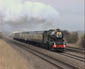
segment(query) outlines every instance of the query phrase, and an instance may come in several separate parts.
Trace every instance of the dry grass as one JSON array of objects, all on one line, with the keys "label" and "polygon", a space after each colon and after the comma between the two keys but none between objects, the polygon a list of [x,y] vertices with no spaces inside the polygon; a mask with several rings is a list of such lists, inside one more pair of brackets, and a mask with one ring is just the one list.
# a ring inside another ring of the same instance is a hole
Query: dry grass
[{"label": "dry grass", "polygon": [[20,52],[17,51],[5,42],[6,41],[0,40],[0,69],[32,69],[31,64],[26,60],[28,59],[24,59],[26,58],[20,55]]}]

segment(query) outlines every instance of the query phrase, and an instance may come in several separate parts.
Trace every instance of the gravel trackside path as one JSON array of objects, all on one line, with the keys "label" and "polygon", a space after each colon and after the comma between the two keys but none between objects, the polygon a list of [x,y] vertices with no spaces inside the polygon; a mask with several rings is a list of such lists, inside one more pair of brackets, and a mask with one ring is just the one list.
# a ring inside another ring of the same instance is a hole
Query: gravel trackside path
[{"label": "gravel trackside path", "polygon": [[30,65],[30,61],[28,59],[24,59],[26,58],[21,54],[19,53],[21,52],[19,52],[8,44],[3,40],[0,40],[0,69],[33,69],[31,63]]}]

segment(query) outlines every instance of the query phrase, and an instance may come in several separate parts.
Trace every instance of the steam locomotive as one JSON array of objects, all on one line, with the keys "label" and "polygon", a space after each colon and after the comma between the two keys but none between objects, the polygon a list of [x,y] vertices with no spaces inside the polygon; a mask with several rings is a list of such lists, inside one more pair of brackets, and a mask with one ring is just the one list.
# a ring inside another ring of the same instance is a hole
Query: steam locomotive
[{"label": "steam locomotive", "polygon": [[50,30],[42,32],[41,31],[29,32],[15,33],[13,38],[16,40],[24,41],[33,42],[37,42],[43,44],[45,46],[50,50],[54,50],[63,52],[66,46],[66,44],[64,38],[63,32],[58,29],[54,30]]}]

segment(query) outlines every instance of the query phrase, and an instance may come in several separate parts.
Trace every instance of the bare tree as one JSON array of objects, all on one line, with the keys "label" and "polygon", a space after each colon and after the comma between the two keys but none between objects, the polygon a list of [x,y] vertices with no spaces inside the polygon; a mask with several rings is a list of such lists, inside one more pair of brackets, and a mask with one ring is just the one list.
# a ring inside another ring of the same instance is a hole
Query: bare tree
[{"label": "bare tree", "polygon": [[81,40],[81,44],[84,49],[85,47],[85,34],[84,34]]},{"label": "bare tree", "polygon": [[72,33],[67,31],[66,29],[65,31],[63,31],[65,38],[68,43],[76,43],[77,42],[79,37],[78,38],[78,33],[76,32],[72,32]]}]

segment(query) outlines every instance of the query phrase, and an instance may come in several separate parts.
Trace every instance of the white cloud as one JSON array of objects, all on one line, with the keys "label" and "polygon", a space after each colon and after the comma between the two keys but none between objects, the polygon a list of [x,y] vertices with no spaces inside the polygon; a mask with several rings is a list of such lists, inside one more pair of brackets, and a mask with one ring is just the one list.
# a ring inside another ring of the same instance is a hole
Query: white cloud
[{"label": "white cloud", "polygon": [[[5,21],[10,21],[10,20],[13,20],[14,22],[9,22],[6,25],[4,25],[5,27],[4,27],[7,32],[7,30],[10,30],[9,28],[13,28],[11,30],[15,28],[15,30],[22,30],[25,29],[25,30],[27,29],[27,30],[30,29],[30,30],[35,30],[35,27],[36,27],[36,30],[40,30],[41,29],[42,30],[42,29],[47,29],[47,28],[55,28],[57,26],[57,23],[56,22],[59,18],[60,15],[59,15],[59,12],[55,10],[54,8],[49,5],[46,5],[47,4],[39,3],[39,2],[29,2],[29,1],[25,1],[23,4],[20,0],[5,0],[5,1],[2,1],[3,3],[2,7],[1,7],[2,9],[1,10],[4,15],[4,19]],[[23,17],[26,16],[28,17],[28,20],[29,20],[28,22],[20,22],[18,23],[18,21]],[[33,20],[31,20],[32,22],[30,22],[30,20],[29,19],[35,18],[34,19],[37,19],[33,21]],[[44,22],[40,22],[40,21],[46,20]],[[46,24],[49,24],[46,26]],[[7,26],[8,28],[5,28]],[[11,27],[8,27],[8,26],[11,26]],[[15,25],[17,25],[15,26]],[[16,27],[17,26],[17,28]],[[47,26],[49,26],[47,27]],[[16,22],[17,21],[17,22]],[[30,24],[31,23],[31,24]]]},{"label": "white cloud", "polygon": [[20,3],[20,0],[7,0],[3,1],[1,0],[1,1],[3,5],[1,5],[1,8],[3,9],[1,9],[4,15],[6,20],[10,20],[18,18],[21,16],[26,15],[34,17],[43,17],[48,19],[50,16],[51,20],[53,18],[58,18],[59,16],[59,12],[58,12],[52,7],[48,5],[42,3],[36,2],[32,3],[34,2],[30,2],[28,1],[24,2],[24,5],[21,1]]}]

